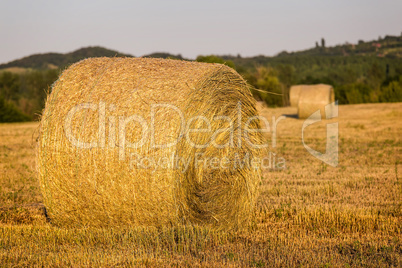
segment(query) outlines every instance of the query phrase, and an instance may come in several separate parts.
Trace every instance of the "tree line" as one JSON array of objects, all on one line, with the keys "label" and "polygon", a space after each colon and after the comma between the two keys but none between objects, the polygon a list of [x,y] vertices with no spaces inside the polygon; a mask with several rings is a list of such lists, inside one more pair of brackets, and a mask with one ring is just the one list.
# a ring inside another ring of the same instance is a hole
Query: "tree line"
[{"label": "tree line", "polygon": [[[316,84],[320,83],[329,84],[334,87],[336,99],[342,104],[390,102],[402,102],[402,61],[398,58],[392,58],[372,56],[352,56],[290,55],[283,54],[276,57],[259,57],[249,58],[217,56],[213,55],[197,57],[196,61],[222,63],[237,70],[247,81],[251,85],[250,89],[256,99],[265,102],[268,106],[277,107],[289,105],[288,93],[291,86],[297,84]],[[37,120],[42,112],[47,94],[51,91],[51,86],[56,80],[60,73],[60,69],[33,69],[18,73],[4,71],[0,71],[0,122],[7,122]]]},{"label": "tree line", "polygon": [[236,65],[238,71],[253,87],[270,92],[283,94],[282,96],[274,95],[257,91],[252,91],[256,98],[265,102],[270,106],[284,106],[288,105],[288,96],[291,85],[304,84],[328,84],[334,86],[335,96],[340,104],[376,103],[383,102],[402,102],[402,61],[398,58],[369,57],[359,56],[340,57],[338,56],[299,56],[295,57],[287,56],[275,57],[253,66],[252,64]]},{"label": "tree line", "polygon": [[20,73],[7,72],[7,71],[0,72],[0,122],[11,122],[37,120],[39,118],[45,103],[46,96],[51,91],[51,86],[58,77],[60,71],[56,69],[50,69],[48,70],[33,70]]}]

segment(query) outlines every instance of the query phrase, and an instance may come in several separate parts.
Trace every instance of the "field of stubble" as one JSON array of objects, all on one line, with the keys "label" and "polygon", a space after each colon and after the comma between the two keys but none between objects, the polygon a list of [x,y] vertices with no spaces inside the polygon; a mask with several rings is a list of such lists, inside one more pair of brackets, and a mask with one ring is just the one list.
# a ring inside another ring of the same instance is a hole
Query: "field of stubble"
[{"label": "field of stubble", "polygon": [[[292,266],[333,267],[402,267],[402,162],[402,103],[339,106],[339,118],[309,126],[304,133],[306,144],[317,151],[325,152],[326,132],[326,123],[339,122],[339,165],[335,168],[322,163],[307,152],[301,141],[301,132],[303,121],[289,117],[277,123],[276,147],[272,148],[272,134],[268,135],[272,162],[281,163],[280,167],[264,171],[256,215],[250,227],[238,232],[217,232],[208,228],[183,226],[163,229],[146,228],[72,229],[55,227],[47,222],[43,212],[42,199],[35,173],[35,155],[34,144],[38,123],[0,124],[0,267],[31,266],[75,267],[164,266],[224,266],[285,267]],[[272,116],[289,115],[296,113],[295,108],[280,108],[272,109],[260,107],[260,113],[272,123]]]}]

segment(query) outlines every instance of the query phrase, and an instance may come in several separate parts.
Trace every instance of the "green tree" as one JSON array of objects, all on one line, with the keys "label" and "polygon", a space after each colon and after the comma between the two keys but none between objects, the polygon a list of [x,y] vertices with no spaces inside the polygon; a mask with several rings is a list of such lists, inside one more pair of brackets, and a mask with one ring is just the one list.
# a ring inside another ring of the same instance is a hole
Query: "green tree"
[{"label": "green tree", "polygon": [[0,74],[0,95],[2,95],[5,100],[10,101],[10,100],[14,101],[18,101],[19,95],[20,80],[18,75],[10,72],[4,72]]},{"label": "green tree", "polygon": [[0,96],[0,122],[19,122],[28,121],[32,119],[27,115],[18,110],[18,108],[12,103],[5,100],[4,97]]},{"label": "green tree", "polygon": [[278,78],[278,74],[276,70],[270,67],[265,67],[261,66],[257,68],[255,75],[256,79],[255,84],[256,90],[254,90],[254,95],[256,95],[262,100],[269,106],[283,106],[282,93],[282,88]]},{"label": "green tree", "polygon": [[362,95],[361,94],[357,89],[353,87],[346,93],[346,97],[349,104],[353,104],[362,103],[363,101]]},{"label": "green tree", "polygon": [[[19,104],[21,109],[32,117],[36,114],[40,114],[44,106],[45,101],[47,94],[51,91],[51,86],[57,79],[59,72],[58,70],[46,70],[44,71],[34,70],[21,75],[21,91],[23,98],[21,99]],[[27,98],[30,101],[27,104]]]},{"label": "green tree", "polygon": [[386,78],[385,73],[385,69],[384,67],[384,71],[377,62],[374,62],[371,66],[367,73],[367,78],[366,78],[368,85],[374,89],[376,89],[380,87],[382,81]]},{"label": "green tree", "polygon": [[295,70],[294,66],[293,66],[289,64],[281,64],[277,66],[278,76],[281,83],[282,91],[282,99],[284,107],[289,105],[289,91],[292,84],[294,84],[295,77],[294,76]]},{"label": "green tree", "polygon": [[401,102],[402,100],[402,83],[396,81],[392,81],[389,85],[383,87],[380,94],[379,99],[380,102]]},{"label": "green tree", "polygon": [[202,56],[201,55],[196,58],[197,63],[198,62],[215,63],[225,64],[226,65],[236,70],[234,62],[230,60],[225,60],[219,57],[214,55]]}]

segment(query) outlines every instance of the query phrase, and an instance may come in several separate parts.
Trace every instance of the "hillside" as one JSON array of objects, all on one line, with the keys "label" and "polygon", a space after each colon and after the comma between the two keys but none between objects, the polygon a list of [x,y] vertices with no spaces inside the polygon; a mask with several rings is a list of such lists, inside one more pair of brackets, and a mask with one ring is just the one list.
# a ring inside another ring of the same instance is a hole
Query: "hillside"
[{"label": "hillside", "polygon": [[[117,51],[112,50],[97,46],[95,47],[85,47],[69,53],[52,53],[36,54],[12,61],[8,63],[0,64],[0,71],[7,71],[20,73],[27,69],[36,69],[40,70],[53,69],[62,69],[71,64],[86,58],[95,57],[133,57],[133,55],[121,53]],[[163,58],[180,59],[185,60],[180,54],[176,55],[164,52],[156,52],[149,54],[145,55],[142,57]]]},{"label": "hillside", "polygon": [[[402,58],[402,35],[400,36],[386,36],[383,38],[379,38],[376,40],[367,41],[359,40],[357,44],[354,44],[346,42],[345,44],[338,45],[331,47],[325,47],[325,39],[321,40],[321,45],[317,41],[315,47],[307,50],[294,53],[290,54],[306,55],[337,56],[372,56],[394,58]],[[289,54],[285,51],[277,55],[282,56]]]},{"label": "hillside", "polygon": [[306,50],[293,52],[282,51],[275,56],[270,57],[263,55],[259,55],[252,57],[245,57],[229,55],[221,55],[222,58],[233,61],[236,65],[248,69],[259,65],[296,64],[302,61],[302,64],[306,64],[306,59],[308,58],[317,60],[318,59],[330,59],[333,65],[338,65],[338,62],[352,61],[356,62],[356,59],[360,59],[364,58],[369,59],[378,58],[390,61],[394,60],[399,61],[402,57],[402,36],[386,36],[377,40],[365,41],[359,40],[357,44],[347,43],[330,47],[325,47],[325,40],[321,40],[321,44],[316,43],[315,47]]},{"label": "hillside", "polygon": [[[386,36],[374,41],[360,41],[356,44],[345,44],[326,48],[324,39],[314,48],[297,52],[282,52],[272,57],[261,55],[253,57],[246,57],[226,55],[221,56],[211,55],[199,55],[195,61],[223,63],[237,70],[255,90],[251,90],[255,98],[260,101],[264,101],[270,107],[288,106],[288,94],[291,86],[297,84],[316,84],[320,83],[329,84],[334,87],[335,95],[340,104],[374,103],[383,102],[402,102],[402,36]],[[51,86],[64,68],[84,58],[95,57],[134,56],[100,47],[87,47],[66,54],[56,53],[37,54],[0,65],[0,95],[1,105],[7,108],[7,114],[0,114],[0,122],[19,121],[27,115],[34,120],[42,111],[47,93],[51,91]],[[183,58],[180,54],[176,55],[163,52],[156,52],[142,57],[166,58],[188,60]]]},{"label": "hillside", "polygon": [[143,56],[143,57],[154,58],[174,59],[186,60],[187,59],[183,58],[181,54],[175,55],[169,53],[163,52],[156,52],[154,53],[148,54]]},{"label": "hillside", "polygon": [[72,52],[64,54],[60,53],[54,53],[36,54],[4,64],[0,64],[0,69],[10,68],[14,67],[36,69],[53,69],[62,68],[80,60],[91,57],[112,57],[116,56],[119,57],[123,56],[132,57],[132,55],[126,54],[121,53],[116,51],[96,46],[98,47],[90,47],[82,48]]},{"label": "hillside", "polygon": [[[292,52],[284,51],[273,57],[262,55],[244,58],[240,56],[223,55],[219,56],[224,59],[233,61],[239,67],[248,69],[260,65],[270,64],[272,65],[284,63],[284,64],[296,62],[301,59],[303,62],[306,57],[321,58],[321,57],[328,58],[334,57],[343,59],[355,56],[394,59],[402,59],[402,35],[400,36],[386,36],[377,40],[365,41],[361,40],[356,44],[347,43],[331,47],[325,47],[325,40],[321,40],[321,43],[316,42],[316,47],[302,51]],[[0,69],[12,68],[51,69],[62,68],[67,66],[82,59],[90,57],[110,57],[119,56],[134,57],[131,55],[97,46],[95,47],[85,47],[69,53],[54,53],[36,54],[12,61],[8,63],[0,64]],[[184,59],[181,54],[175,55],[164,52],[156,52],[142,56],[145,57]]]}]

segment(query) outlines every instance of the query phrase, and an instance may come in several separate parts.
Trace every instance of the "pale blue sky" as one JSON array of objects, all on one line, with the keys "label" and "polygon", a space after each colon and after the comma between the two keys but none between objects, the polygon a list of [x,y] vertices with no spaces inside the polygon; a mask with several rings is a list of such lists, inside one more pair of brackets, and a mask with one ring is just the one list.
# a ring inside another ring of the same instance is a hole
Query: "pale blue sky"
[{"label": "pale blue sky", "polygon": [[137,1],[119,0],[110,1],[100,0],[96,1],[0,0],[0,64],[35,53],[56,52],[69,52],[85,46],[101,46],[137,56],[157,52],[181,53],[184,57],[193,58],[201,54],[240,54],[244,56],[252,56],[261,54],[272,56],[284,50],[295,51],[313,47],[323,36],[329,46],[347,42],[356,43],[359,39],[370,40],[387,35],[400,35],[402,30],[402,0],[396,0],[303,0],[262,1],[256,0],[241,1],[217,0],[191,1],[179,0],[164,1],[160,0]]}]

